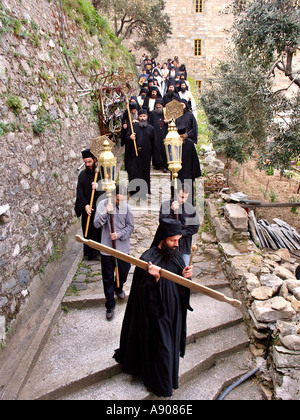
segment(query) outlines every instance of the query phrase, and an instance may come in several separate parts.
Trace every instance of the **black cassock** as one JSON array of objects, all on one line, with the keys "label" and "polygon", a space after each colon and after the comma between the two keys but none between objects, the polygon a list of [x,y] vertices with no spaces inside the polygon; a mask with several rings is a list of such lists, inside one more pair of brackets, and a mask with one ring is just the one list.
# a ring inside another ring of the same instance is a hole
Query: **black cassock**
[{"label": "black cassock", "polygon": [[188,136],[196,145],[198,141],[198,127],[197,122],[192,112],[188,110],[185,109],[184,114],[180,117],[176,119],[176,125],[177,127],[181,126],[185,126],[187,130]]},{"label": "black cassock", "polygon": [[183,184],[185,180],[192,180],[193,183],[196,178],[201,177],[201,172],[199,159],[197,153],[194,142],[190,138],[186,138],[183,143],[182,150],[182,167],[178,174],[178,180],[179,178]]},{"label": "black cassock", "polygon": [[155,131],[153,127],[149,124],[145,127],[140,127],[138,123],[133,125],[136,136],[136,144],[138,152],[138,156],[136,156],[133,139],[130,139],[131,131],[129,128],[127,132],[125,144],[125,169],[128,174],[129,182],[130,182],[136,179],[142,179],[147,183],[149,195],[151,193],[150,188],[150,175],[151,157],[153,166],[158,166],[161,164],[162,160]]},{"label": "black cassock", "polygon": [[167,162],[166,150],[165,149],[164,140],[168,133],[168,124],[164,122],[164,115],[162,114],[158,114],[154,111],[152,111],[149,116],[149,124],[153,126],[155,130],[157,138],[158,145],[162,159],[162,162],[160,166],[163,168],[167,168],[168,167]]},{"label": "black cassock", "polygon": [[[123,322],[120,341],[120,348],[116,350],[114,357],[122,366],[123,371],[142,378],[145,385],[156,395],[166,397],[172,395],[172,389],[178,389],[179,356],[183,357],[185,353],[186,337],[186,327],[187,309],[192,310],[189,304],[190,290],[169,280],[161,277],[158,283],[146,270],[136,267],[134,274],[130,293]],[[165,261],[160,250],[157,246],[153,246],[142,255],[141,259],[159,266],[172,272],[181,275],[185,265],[179,251],[170,261]]]},{"label": "black cassock", "polygon": [[[94,172],[90,172],[85,169],[79,174],[76,193],[75,212],[77,217],[81,217],[82,232],[85,233],[85,230],[88,216],[85,210],[85,206],[90,204],[90,202],[92,191],[92,185],[91,185],[94,180]],[[87,238],[101,243],[101,229],[96,229],[93,224],[96,208],[97,199],[105,192],[101,191],[97,191],[96,189],[94,197],[93,210],[90,220],[88,233]],[[84,256],[85,256],[91,259],[100,254],[100,252],[91,248],[84,244]],[[98,177],[99,180],[99,174]]]}]

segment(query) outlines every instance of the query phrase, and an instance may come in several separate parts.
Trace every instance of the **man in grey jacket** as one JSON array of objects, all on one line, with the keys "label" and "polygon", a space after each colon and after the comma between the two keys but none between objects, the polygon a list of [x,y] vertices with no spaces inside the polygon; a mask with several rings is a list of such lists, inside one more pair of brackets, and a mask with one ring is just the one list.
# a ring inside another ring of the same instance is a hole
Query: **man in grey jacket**
[{"label": "man in grey jacket", "polygon": [[[107,199],[99,202],[97,208],[94,220],[94,225],[96,229],[102,227],[101,242],[105,246],[113,247],[113,240],[117,250],[127,254],[130,254],[130,237],[134,228],[134,220],[131,208],[128,204],[124,202],[126,195],[126,188],[122,186],[117,186],[110,205]],[[106,316],[107,320],[112,320],[116,303],[114,295],[115,290],[120,300],[125,298],[123,286],[127,279],[128,273],[130,269],[130,264],[101,252],[101,259],[103,283],[106,300]],[[118,267],[119,277],[119,288],[117,288],[114,279],[114,274],[116,265]],[[113,220],[113,230],[111,220]]]}]

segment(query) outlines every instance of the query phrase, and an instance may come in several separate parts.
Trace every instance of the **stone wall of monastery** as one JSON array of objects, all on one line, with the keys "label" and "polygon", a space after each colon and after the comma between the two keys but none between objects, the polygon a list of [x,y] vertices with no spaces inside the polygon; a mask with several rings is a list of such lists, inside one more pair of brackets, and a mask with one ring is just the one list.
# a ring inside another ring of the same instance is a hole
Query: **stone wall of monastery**
[{"label": "stone wall of monastery", "polygon": [[[192,77],[196,80],[204,82],[211,73],[211,66],[217,63],[217,60],[226,58],[226,46],[228,42],[228,34],[225,32],[232,26],[232,16],[223,13],[231,1],[211,0],[203,0],[203,13],[195,13],[195,0],[166,0],[166,11],[169,15],[172,23],[173,33],[167,44],[161,47],[158,61],[163,62],[170,58],[174,58],[174,55],[178,55],[180,62],[186,65],[188,72],[188,76]],[[198,57],[194,57],[194,39],[202,39],[202,56]]]},{"label": "stone wall of monastery", "polygon": [[[0,210],[0,344],[12,322],[30,298],[31,286],[33,282],[42,284],[46,264],[59,256],[58,248],[64,236],[73,223],[78,223],[74,210],[78,173],[77,169],[82,163],[81,150],[90,146],[92,139],[100,134],[99,127],[90,95],[83,96],[80,87],[91,88],[90,73],[83,73],[78,69],[95,59],[101,62],[102,69],[126,64],[124,52],[114,45],[107,45],[106,49],[101,45],[97,36],[90,36],[83,28],[79,27],[64,14],[64,31],[65,47],[62,42],[60,2],[41,0],[0,0],[0,139],[1,143]],[[65,60],[64,49],[68,50],[72,70],[80,86],[75,81]],[[112,55],[115,48],[119,49],[113,64]]]}]

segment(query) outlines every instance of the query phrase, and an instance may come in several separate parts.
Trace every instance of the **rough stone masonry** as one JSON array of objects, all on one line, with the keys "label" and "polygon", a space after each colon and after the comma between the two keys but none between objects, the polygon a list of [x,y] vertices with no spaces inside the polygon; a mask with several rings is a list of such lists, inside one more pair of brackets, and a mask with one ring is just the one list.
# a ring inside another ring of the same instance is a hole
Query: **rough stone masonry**
[{"label": "rough stone masonry", "polygon": [[[0,6],[2,19],[0,23],[0,125],[1,147],[0,210],[0,341],[4,339],[4,331],[11,328],[17,315],[32,296],[33,290],[43,284],[43,272],[48,260],[57,257],[58,246],[69,226],[75,221],[74,206],[78,173],[77,168],[82,162],[80,151],[90,146],[92,138],[100,135],[98,123],[91,110],[91,96],[80,96],[79,87],[73,78],[65,60],[62,39],[59,2],[49,2],[45,0],[2,0]],[[67,47],[77,58],[81,66],[97,57],[104,67],[107,63],[97,36],[90,36],[64,14],[64,34]],[[72,67],[81,86],[90,87],[89,76]],[[21,27],[18,36],[12,25],[7,27],[5,22],[17,22]],[[123,59],[121,50],[114,65],[122,64]]]},{"label": "rough stone masonry", "polygon": [[252,349],[256,357],[262,356],[264,351],[267,337],[271,328],[273,339],[271,355],[267,362],[268,369],[263,372],[264,385],[272,389],[272,394],[275,398],[287,400],[300,399],[300,282],[295,276],[295,270],[298,264],[286,249],[273,250],[267,249],[262,250],[257,248],[250,238],[247,212],[237,204],[231,203],[228,195],[220,193],[219,189],[206,200],[207,215],[219,246],[219,250],[223,254],[224,268],[238,299],[243,301],[244,315],[248,325],[253,344]]}]

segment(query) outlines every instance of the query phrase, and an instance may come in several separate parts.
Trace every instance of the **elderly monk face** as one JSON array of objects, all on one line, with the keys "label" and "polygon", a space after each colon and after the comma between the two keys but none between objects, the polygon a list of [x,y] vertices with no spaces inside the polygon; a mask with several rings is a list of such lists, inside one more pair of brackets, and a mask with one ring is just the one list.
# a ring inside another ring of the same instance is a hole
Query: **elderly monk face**
[{"label": "elderly monk face", "polygon": [[163,114],[163,105],[158,103],[155,105],[155,112],[158,114]]}]

